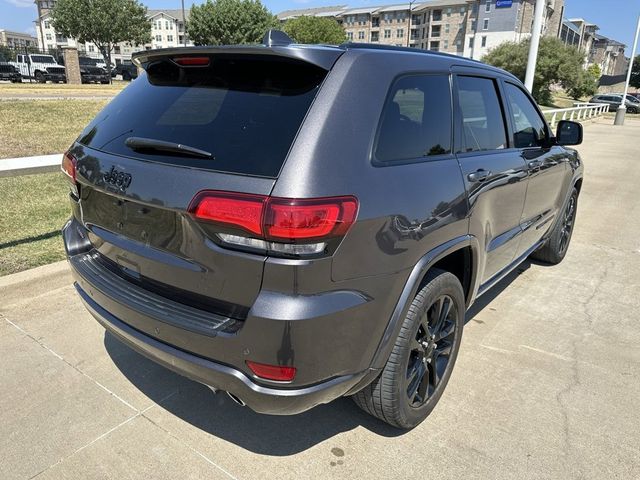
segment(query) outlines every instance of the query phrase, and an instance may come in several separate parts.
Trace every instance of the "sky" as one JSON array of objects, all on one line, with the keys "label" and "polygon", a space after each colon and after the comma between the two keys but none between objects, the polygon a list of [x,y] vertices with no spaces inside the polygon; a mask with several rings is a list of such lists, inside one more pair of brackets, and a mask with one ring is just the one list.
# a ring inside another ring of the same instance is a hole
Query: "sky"
[{"label": "sky", "polygon": [[[565,0],[565,14],[567,18],[581,17],[590,22],[597,24],[600,28],[598,33],[621,42],[627,45],[626,56],[630,55],[637,19],[640,12],[640,0]],[[36,8],[33,0],[0,0],[0,28],[35,34],[34,23],[36,16]],[[374,5],[400,2],[396,0],[352,0],[348,1],[332,0],[263,0],[263,2],[274,14],[283,10],[345,4],[352,6]],[[141,0],[148,8],[157,9],[175,9],[180,8],[180,0]],[[194,0],[185,0],[185,8],[189,8]],[[199,3],[203,0],[199,0],[194,3]]]}]

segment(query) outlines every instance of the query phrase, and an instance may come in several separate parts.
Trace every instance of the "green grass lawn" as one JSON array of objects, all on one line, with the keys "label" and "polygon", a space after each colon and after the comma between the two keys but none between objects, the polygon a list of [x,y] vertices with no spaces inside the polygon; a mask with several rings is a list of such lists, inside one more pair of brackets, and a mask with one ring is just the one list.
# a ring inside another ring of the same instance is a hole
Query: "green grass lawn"
[{"label": "green grass lawn", "polygon": [[58,153],[64,152],[83,129],[106,104],[107,100],[0,100],[0,159],[16,157]]},{"label": "green grass lawn", "polygon": [[[61,173],[53,173],[10,178],[0,178],[0,276],[64,259],[64,251],[59,231],[70,214],[68,195],[69,188]],[[103,108],[107,101],[83,100],[12,100],[0,102],[0,159],[5,158],[64,152],[92,118]]]},{"label": "green grass lawn", "polygon": [[0,178],[0,276],[13,273],[64,259],[64,250],[60,233],[61,228],[70,214],[70,207],[68,197],[69,187],[61,172],[10,178]]}]

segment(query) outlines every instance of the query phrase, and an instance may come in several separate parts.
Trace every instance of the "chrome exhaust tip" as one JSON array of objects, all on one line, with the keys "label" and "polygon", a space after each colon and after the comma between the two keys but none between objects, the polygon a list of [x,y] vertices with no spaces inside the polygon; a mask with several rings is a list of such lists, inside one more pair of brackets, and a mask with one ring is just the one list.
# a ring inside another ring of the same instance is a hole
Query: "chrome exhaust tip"
[{"label": "chrome exhaust tip", "polygon": [[229,397],[237,404],[244,407],[245,405],[246,407],[246,403],[235,395],[229,392],[226,392]]}]

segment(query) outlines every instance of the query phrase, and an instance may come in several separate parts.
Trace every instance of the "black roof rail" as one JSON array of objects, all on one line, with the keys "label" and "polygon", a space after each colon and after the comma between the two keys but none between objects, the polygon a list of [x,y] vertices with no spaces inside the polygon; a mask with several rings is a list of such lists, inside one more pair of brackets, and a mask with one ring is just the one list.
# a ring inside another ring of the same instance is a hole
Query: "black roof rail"
[{"label": "black roof rail", "polygon": [[455,59],[482,64],[485,65],[480,61],[452,54],[416,48],[406,47],[402,47],[389,45],[366,43],[345,42],[338,46],[345,49],[367,49],[371,50],[394,51],[408,52],[410,53],[428,55],[432,55]]}]

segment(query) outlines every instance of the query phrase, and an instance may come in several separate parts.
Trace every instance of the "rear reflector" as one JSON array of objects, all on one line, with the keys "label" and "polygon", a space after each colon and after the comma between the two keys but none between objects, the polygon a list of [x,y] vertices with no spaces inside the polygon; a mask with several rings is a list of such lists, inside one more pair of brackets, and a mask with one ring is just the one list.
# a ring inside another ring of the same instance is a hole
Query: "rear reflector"
[{"label": "rear reflector", "polygon": [[296,372],[296,367],[282,366],[263,364],[246,360],[246,364],[257,377],[264,379],[276,381],[291,381],[294,379]]},{"label": "rear reflector", "polygon": [[176,57],[172,60],[179,65],[184,66],[208,66],[210,62],[210,57]]},{"label": "rear reflector", "polygon": [[61,167],[62,172],[65,174],[69,181],[75,185],[76,181],[76,171],[77,161],[75,157],[68,152],[66,152],[63,156]]},{"label": "rear reflector", "polygon": [[356,218],[358,207],[358,200],[352,196],[345,196],[305,199],[291,199],[239,193],[215,191],[203,191],[196,195],[192,201],[189,210],[196,218],[244,230],[270,242],[307,243],[328,238],[344,236]]}]

